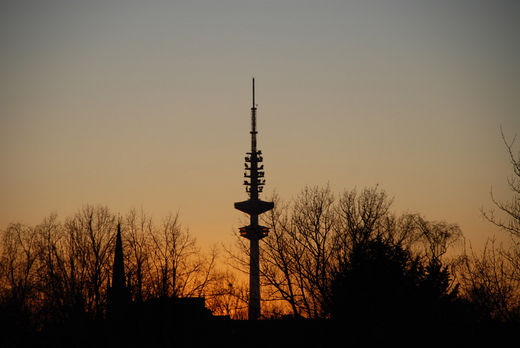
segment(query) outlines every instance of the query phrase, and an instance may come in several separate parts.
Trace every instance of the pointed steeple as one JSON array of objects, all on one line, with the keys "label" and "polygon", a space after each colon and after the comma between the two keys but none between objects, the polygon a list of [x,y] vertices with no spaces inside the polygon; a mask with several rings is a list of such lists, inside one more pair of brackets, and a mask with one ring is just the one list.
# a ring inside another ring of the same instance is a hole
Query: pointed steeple
[{"label": "pointed steeple", "polygon": [[114,254],[114,260],[112,274],[112,283],[108,293],[108,316],[113,322],[116,327],[124,321],[125,314],[131,301],[130,293],[125,281],[124,260],[122,239],[121,232],[121,224],[118,222]]},{"label": "pointed steeple", "polygon": [[114,289],[121,289],[126,288],[125,276],[124,267],[124,260],[122,243],[121,232],[121,226],[118,222],[114,255],[114,259],[112,277],[112,288],[114,291],[118,291]]}]

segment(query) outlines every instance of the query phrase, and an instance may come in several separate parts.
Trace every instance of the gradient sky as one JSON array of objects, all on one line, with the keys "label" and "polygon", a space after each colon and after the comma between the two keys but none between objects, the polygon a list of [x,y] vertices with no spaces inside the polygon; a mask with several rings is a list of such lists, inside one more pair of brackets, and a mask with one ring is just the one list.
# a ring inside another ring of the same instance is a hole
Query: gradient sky
[{"label": "gradient sky", "polygon": [[395,198],[395,212],[420,212],[430,219],[459,223],[468,239],[478,242],[496,231],[480,218],[479,207],[490,207],[489,191],[492,185],[500,198],[510,198],[505,178],[512,173],[500,134],[501,125],[509,138],[520,133],[520,3],[516,1],[160,1],[21,1],[0,2],[0,228],[15,220],[35,225],[53,211],[64,217],[75,212],[85,203],[106,205],[120,214],[141,206],[159,220],[169,212],[179,211],[184,223],[202,244],[230,241],[242,214],[233,209],[233,202],[247,199],[242,185],[243,157],[249,146],[251,77],[257,77],[259,148],[264,152],[268,195],[275,191],[288,200],[306,185],[330,185],[335,191],[378,184]]}]

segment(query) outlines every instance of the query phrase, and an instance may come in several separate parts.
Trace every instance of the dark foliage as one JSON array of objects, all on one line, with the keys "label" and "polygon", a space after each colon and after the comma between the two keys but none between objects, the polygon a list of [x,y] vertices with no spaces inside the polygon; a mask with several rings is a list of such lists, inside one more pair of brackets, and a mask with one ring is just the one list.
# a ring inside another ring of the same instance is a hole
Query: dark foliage
[{"label": "dark foliage", "polygon": [[373,338],[408,337],[434,334],[443,337],[449,337],[462,330],[467,333],[472,327],[470,306],[457,297],[457,287],[450,289],[450,275],[446,267],[435,261],[431,261],[424,267],[420,259],[398,245],[387,244],[380,240],[373,240],[355,247],[337,271],[332,282],[329,309],[336,323],[341,327],[350,331],[359,339]]}]

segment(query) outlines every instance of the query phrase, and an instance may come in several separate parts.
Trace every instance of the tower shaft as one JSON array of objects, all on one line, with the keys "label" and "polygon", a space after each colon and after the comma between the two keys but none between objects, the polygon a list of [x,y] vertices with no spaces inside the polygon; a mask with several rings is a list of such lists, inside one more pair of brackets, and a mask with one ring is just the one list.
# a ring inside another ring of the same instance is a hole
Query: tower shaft
[{"label": "tower shaft", "polygon": [[255,320],[259,318],[261,313],[260,297],[259,260],[259,239],[250,239],[250,268],[249,291],[249,295],[248,318],[251,320]]}]

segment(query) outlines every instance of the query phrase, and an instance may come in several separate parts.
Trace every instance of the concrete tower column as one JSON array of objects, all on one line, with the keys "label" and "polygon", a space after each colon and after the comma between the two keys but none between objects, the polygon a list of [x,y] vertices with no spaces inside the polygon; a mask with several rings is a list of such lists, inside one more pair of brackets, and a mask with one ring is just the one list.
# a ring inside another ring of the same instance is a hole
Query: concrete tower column
[{"label": "concrete tower column", "polygon": [[259,239],[250,239],[250,262],[249,299],[248,318],[253,319],[258,319],[261,313],[260,296],[260,290],[259,267]]}]

